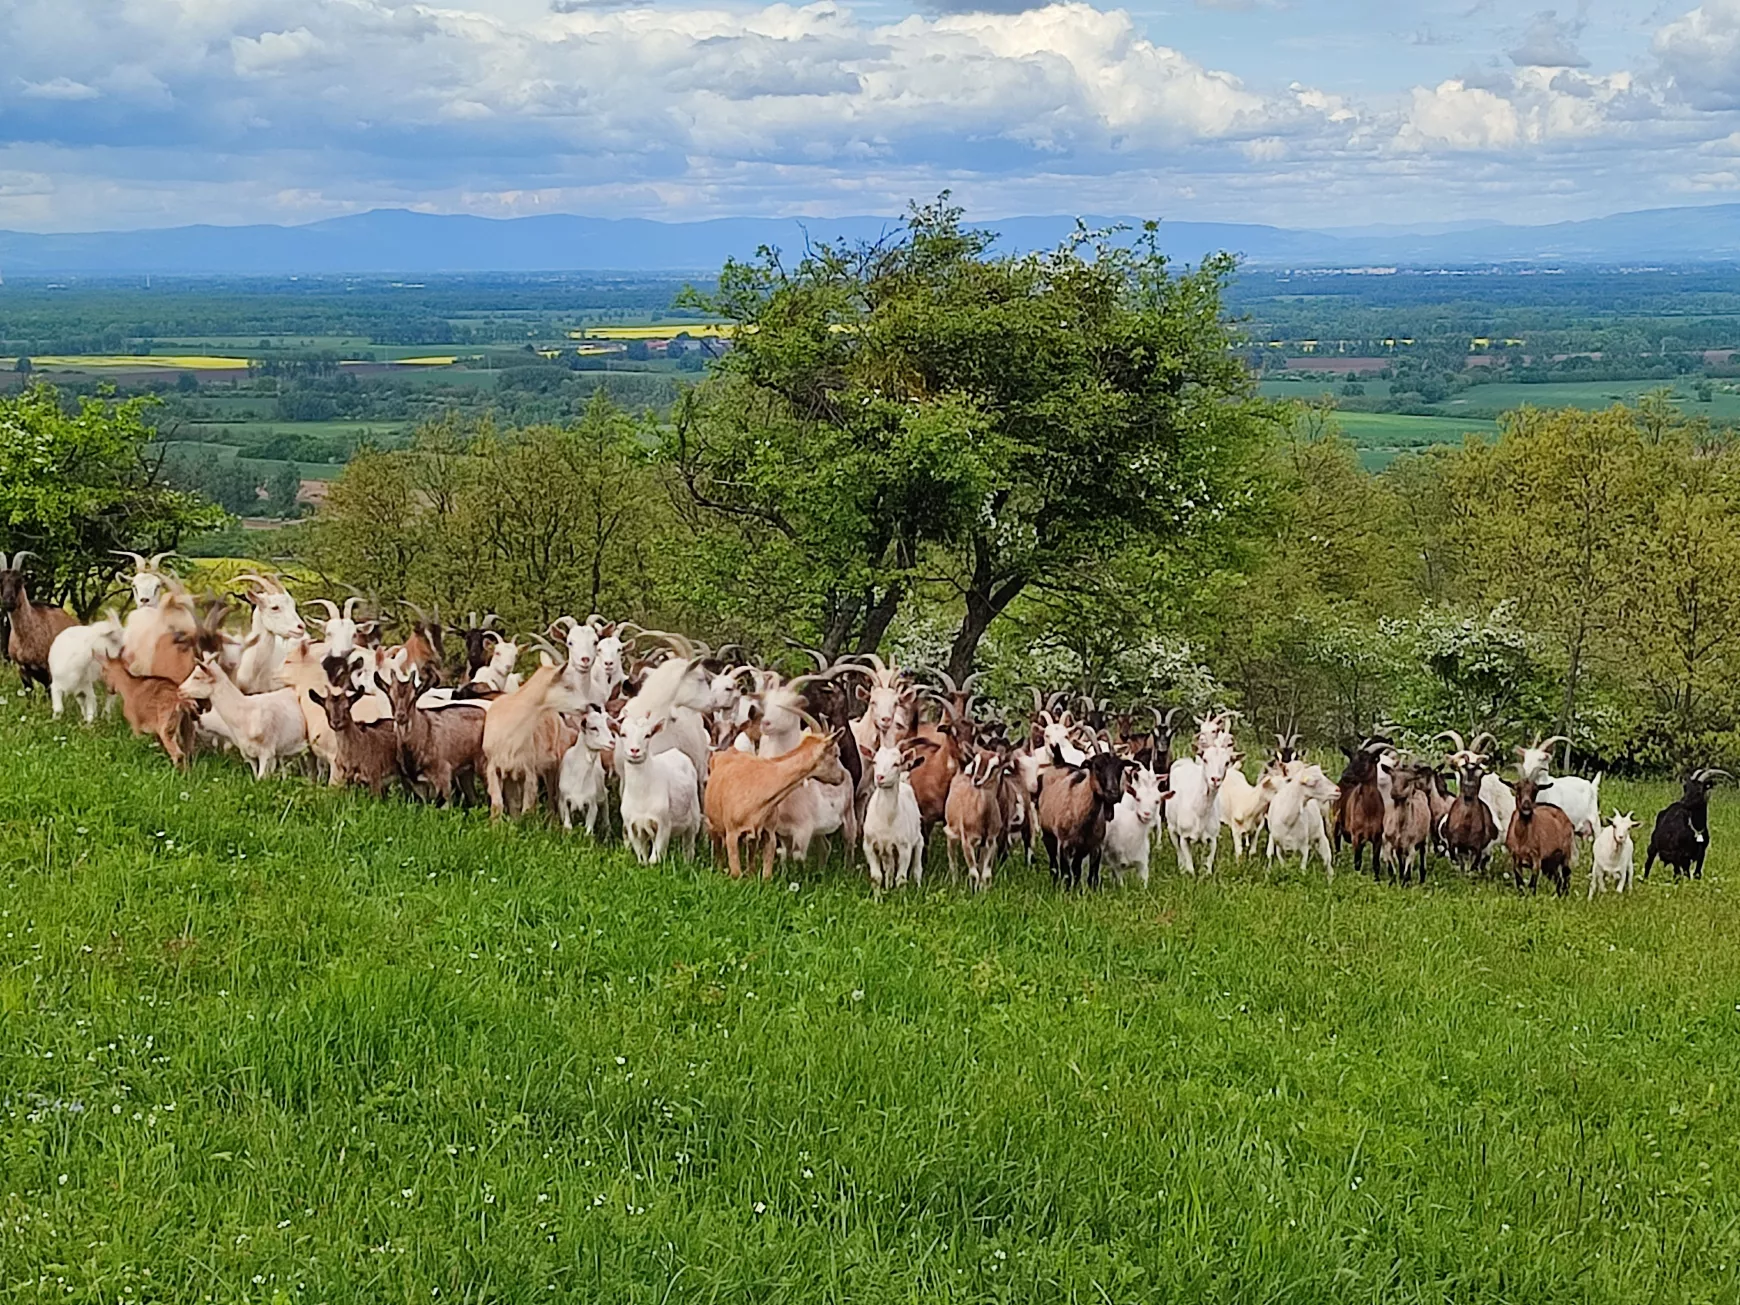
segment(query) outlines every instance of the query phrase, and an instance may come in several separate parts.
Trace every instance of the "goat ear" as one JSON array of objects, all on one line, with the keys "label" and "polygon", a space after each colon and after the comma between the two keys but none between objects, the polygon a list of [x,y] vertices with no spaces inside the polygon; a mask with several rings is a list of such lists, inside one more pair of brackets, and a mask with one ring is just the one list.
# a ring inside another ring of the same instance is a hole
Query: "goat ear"
[{"label": "goat ear", "polygon": [[653,725],[649,731],[649,737],[656,735],[662,731],[666,722],[662,719]]},{"label": "goat ear", "polygon": [[307,695],[310,701],[318,706],[324,706],[324,700],[318,692],[312,688],[307,691]]},{"label": "goat ear", "polygon": [[903,758],[902,769],[909,773],[925,764],[930,754],[920,753],[912,753]]},{"label": "goat ear", "polygon": [[855,695],[858,701],[863,702],[868,702],[869,698],[869,694],[867,688],[862,684],[858,684],[855,688]]}]

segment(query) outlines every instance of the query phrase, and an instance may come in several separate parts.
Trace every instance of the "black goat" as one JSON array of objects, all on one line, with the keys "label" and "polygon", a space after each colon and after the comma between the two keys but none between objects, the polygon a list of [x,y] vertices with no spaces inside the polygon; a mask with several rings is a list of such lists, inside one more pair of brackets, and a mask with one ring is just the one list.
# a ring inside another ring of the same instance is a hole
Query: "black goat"
[{"label": "black goat", "polygon": [[1703,768],[1686,778],[1681,798],[1661,811],[1656,818],[1649,845],[1643,875],[1647,879],[1656,859],[1674,868],[1676,880],[1684,876],[1701,879],[1709,845],[1708,794],[1719,778],[1733,779],[1727,771]]}]

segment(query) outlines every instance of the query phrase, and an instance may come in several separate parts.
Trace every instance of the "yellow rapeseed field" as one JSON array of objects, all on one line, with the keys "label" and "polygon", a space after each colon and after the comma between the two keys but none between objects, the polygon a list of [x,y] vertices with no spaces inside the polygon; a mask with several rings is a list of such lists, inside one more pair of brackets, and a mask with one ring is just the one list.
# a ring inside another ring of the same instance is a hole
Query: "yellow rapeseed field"
[{"label": "yellow rapeseed field", "polygon": [[195,355],[110,355],[64,356],[32,356],[32,366],[80,369],[139,369],[154,368],[184,370],[230,370],[247,368],[249,360],[245,358]]}]

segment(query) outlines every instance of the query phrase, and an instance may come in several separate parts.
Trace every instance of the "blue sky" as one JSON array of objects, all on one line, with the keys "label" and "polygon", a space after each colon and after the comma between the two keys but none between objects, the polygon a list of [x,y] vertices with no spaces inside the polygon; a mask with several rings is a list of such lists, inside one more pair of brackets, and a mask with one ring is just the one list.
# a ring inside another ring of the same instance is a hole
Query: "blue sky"
[{"label": "blue sky", "polygon": [[890,212],[948,186],[975,217],[1086,212],[1324,227],[1559,220],[1645,207],[1740,200],[1740,0],[1501,5],[1490,0],[1385,4],[1364,0],[1173,0],[1169,3],[1029,5],[1026,0],[787,5],[569,0],[0,0],[0,228],[53,231],[214,222],[302,222],[386,205],[502,216],[550,212],[663,217]]}]

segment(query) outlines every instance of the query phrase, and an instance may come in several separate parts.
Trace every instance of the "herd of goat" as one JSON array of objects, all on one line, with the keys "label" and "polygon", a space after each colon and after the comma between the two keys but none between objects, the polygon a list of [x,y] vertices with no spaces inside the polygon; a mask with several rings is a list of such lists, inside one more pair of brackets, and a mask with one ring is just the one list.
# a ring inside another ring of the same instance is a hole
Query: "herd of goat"
[{"label": "herd of goat", "polygon": [[[1356,873],[1369,849],[1373,875],[1424,883],[1433,851],[1474,877],[1502,850],[1517,888],[1567,890],[1582,843],[1591,857],[1589,893],[1632,886],[1632,815],[1599,812],[1599,780],[1550,774],[1555,737],[1519,747],[1515,781],[1499,777],[1494,736],[1439,735],[1454,746],[1441,764],[1406,757],[1383,733],[1344,748],[1348,762],[1337,780],[1301,752],[1297,736],[1281,735],[1254,782],[1246,774],[1230,711],[1210,711],[1180,748],[1173,728],[1182,710],[1114,713],[1104,704],[1033,693],[1032,717],[1017,725],[945,674],[914,675],[871,655],[840,658],[792,679],[667,633],[565,616],[529,640],[508,638],[489,615],[452,631],[405,602],[401,642],[387,643],[382,618],[358,619],[359,598],[314,601],[326,617],[306,617],[278,578],[237,576],[242,594],[194,597],[157,557],[131,554],[131,610],[81,625],[68,610],[29,599],[22,553],[0,557],[0,603],[10,627],[5,650],[28,685],[47,687],[57,717],[71,698],[93,722],[106,685],[135,732],[156,736],[175,765],[186,766],[199,743],[234,749],[262,780],[288,759],[303,758],[334,785],[366,786],[378,796],[395,784],[430,802],[477,801],[480,780],[494,816],[525,814],[543,797],[563,827],[608,828],[611,787],[622,835],[641,862],[660,862],[675,839],[690,858],[703,831],[736,878],[757,852],[765,879],[781,855],[799,864],[836,834],[849,860],[860,848],[875,892],[921,881],[931,835],[942,826],[951,878],[961,866],[974,890],[986,889],[1005,854],[1045,854],[1054,879],[1073,888],[1111,875],[1148,883],[1152,850],[1164,834],[1185,874],[1212,874],[1223,829],[1242,860],[1266,832],[1268,860],[1317,857],[1332,878],[1336,851],[1350,845]],[[1727,772],[1704,768],[1687,777],[1682,797],[1658,814],[1645,860],[1700,878],[1709,846],[1708,792]],[[538,665],[523,676],[516,666],[529,645]],[[229,629],[231,615],[245,602],[247,629]],[[449,665],[448,633],[460,642]]]}]

